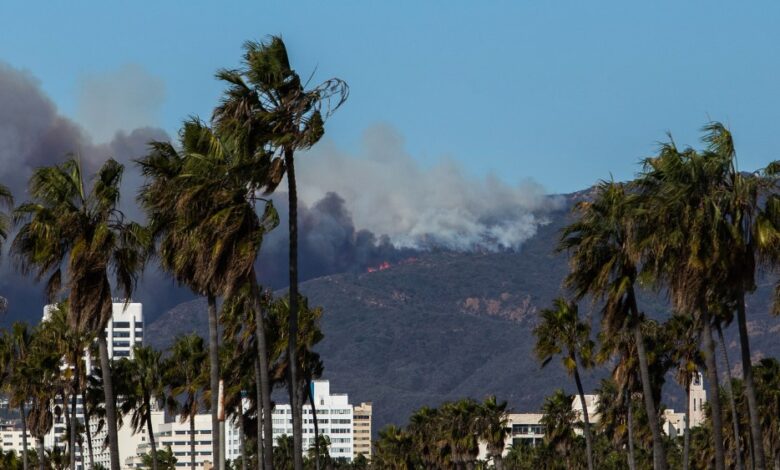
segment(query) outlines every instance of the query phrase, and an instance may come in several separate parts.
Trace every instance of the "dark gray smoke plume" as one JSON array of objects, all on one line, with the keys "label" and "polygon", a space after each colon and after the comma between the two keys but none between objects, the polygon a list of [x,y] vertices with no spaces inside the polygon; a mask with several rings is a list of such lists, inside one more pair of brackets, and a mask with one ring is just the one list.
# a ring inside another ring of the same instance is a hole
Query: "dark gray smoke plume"
[{"label": "dark gray smoke plume", "polygon": [[[362,271],[385,262],[394,262],[414,255],[418,251],[411,249],[394,247],[387,236],[378,237],[370,231],[357,229],[343,199],[338,194],[331,192],[310,206],[300,202],[298,209],[299,219],[299,246],[300,278],[304,280],[335,273]],[[275,206],[280,213],[281,221],[280,226],[270,233],[264,241],[258,265],[261,281],[264,285],[275,289],[288,286],[288,205],[285,193],[274,196]]]},{"label": "dark gray smoke plume", "polygon": [[[0,62],[0,181],[11,189],[18,204],[27,199],[26,183],[34,168],[63,162],[70,153],[81,158],[86,174],[92,174],[109,156],[125,164],[121,209],[131,220],[140,220],[141,215],[134,201],[136,191],[142,179],[131,160],[143,155],[150,140],[168,140],[167,134],[160,129],[146,128],[118,132],[107,143],[95,144],[81,127],[66,117],[60,115],[54,103],[45,95],[34,77]],[[9,310],[2,323],[20,319],[35,323],[40,319],[44,302],[43,287],[32,279],[23,277],[14,271],[8,259],[6,251],[0,273],[0,293],[9,299]],[[158,304],[173,304],[184,297],[180,290],[172,289],[172,284],[153,269],[148,269],[145,281],[139,287],[137,298],[145,302],[147,311],[154,315]]]}]

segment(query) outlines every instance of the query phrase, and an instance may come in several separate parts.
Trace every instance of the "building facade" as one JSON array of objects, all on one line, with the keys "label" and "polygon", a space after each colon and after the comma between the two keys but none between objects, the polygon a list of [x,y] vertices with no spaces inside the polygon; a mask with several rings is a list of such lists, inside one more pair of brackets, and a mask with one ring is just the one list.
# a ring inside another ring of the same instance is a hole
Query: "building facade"
[{"label": "building facade", "polygon": [[359,405],[356,405],[353,410],[353,455],[356,459],[358,455],[362,455],[370,460],[372,453],[372,402],[364,402]]},{"label": "building facade", "polygon": [[[320,435],[327,436],[330,440],[329,454],[331,458],[351,461],[354,454],[353,437],[354,433],[353,420],[353,409],[346,394],[330,394],[330,383],[326,380],[316,380],[311,383]],[[289,404],[277,404],[272,414],[273,434],[274,447],[277,443],[277,438],[283,435],[292,435],[292,421],[291,408]],[[303,447],[305,453],[314,442],[315,433],[313,413],[310,405],[303,405]]]}]

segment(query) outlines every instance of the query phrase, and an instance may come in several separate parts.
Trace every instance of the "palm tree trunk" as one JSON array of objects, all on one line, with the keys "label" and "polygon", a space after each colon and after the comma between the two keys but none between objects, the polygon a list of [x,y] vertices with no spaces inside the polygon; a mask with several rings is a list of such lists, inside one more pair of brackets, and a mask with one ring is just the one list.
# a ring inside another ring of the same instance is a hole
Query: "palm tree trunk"
[{"label": "palm tree trunk", "polygon": [[266,420],[269,418],[264,416],[263,406],[262,405],[264,396],[260,382],[260,364],[259,360],[256,356],[254,359],[256,390],[257,428],[257,440],[256,444],[257,450],[257,470],[264,470],[266,461],[264,448],[269,448],[268,452],[271,453],[272,443],[272,436],[264,433],[264,417]]},{"label": "palm tree trunk", "polygon": [[78,428],[77,405],[77,400],[79,387],[79,383],[78,360],[74,367],[74,375],[73,392],[71,396],[70,430],[69,442],[70,458],[70,468],[75,470],[76,466],[76,447]]},{"label": "palm tree trunk", "polygon": [[[262,421],[263,429],[263,433],[258,435],[258,443],[262,440],[266,441],[264,446],[267,450],[272,448],[272,421],[270,418],[272,412],[269,371],[269,362],[267,352],[267,340],[265,328],[264,312],[262,308],[260,299],[261,293],[258,286],[256,276],[253,268],[251,275],[252,291],[253,291],[255,310],[255,329],[257,353],[256,372],[259,376],[258,385],[258,397],[261,399],[258,403],[258,417],[263,416],[266,418]],[[258,455],[258,460],[262,457],[266,470],[273,470],[273,456],[271,451]],[[263,435],[265,438],[261,439]]]},{"label": "palm tree trunk", "polygon": [[239,416],[239,424],[238,428],[239,434],[239,440],[241,460],[241,470],[248,470],[247,459],[246,444],[245,421],[243,413],[243,403],[242,401],[241,408],[242,411]]},{"label": "palm tree trunk", "polygon": [[634,426],[633,417],[633,410],[632,412],[633,405],[630,394],[626,394],[628,400],[627,411],[628,444],[629,450],[629,470],[636,470],[636,459],[634,446],[633,431]]},{"label": "palm tree trunk", "polygon": [[735,398],[732,386],[731,368],[726,345],[721,325],[718,321],[716,327],[726,370],[726,389],[729,394],[730,402],[730,406],[732,417],[732,423],[734,435],[734,454],[736,469],[741,470],[745,469],[742,459],[740,441],[739,415],[737,414],[737,410]]},{"label": "palm tree trunk", "polygon": [[189,414],[190,448],[190,460],[191,470],[196,470],[196,462],[195,439],[195,420],[194,422],[195,415],[191,409]]},{"label": "palm tree trunk", "polygon": [[219,400],[218,394],[219,386],[219,368],[218,345],[218,324],[216,299],[213,294],[208,294],[207,298],[208,308],[209,332],[209,354],[210,376],[210,402],[212,422],[212,455],[215,466],[216,467],[220,461],[220,433],[218,412]]},{"label": "palm tree trunk", "polygon": [[715,470],[725,470],[725,459],[723,441],[722,422],[722,418],[717,367],[715,355],[710,316],[706,307],[701,310],[703,330],[703,341],[705,361],[707,376],[710,388],[712,392],[711,396],[710,405],[712,425],[712,431],[715,459]]},{"label": "palm tree trunk", "polygon": [[640,378],[649,426],[651,430],[653,442],[653,458],[655,470],[667,470],[668,466],[659,422],[654,401],[649,373],[649,369],[641,326],[639,319],[639,313],[634,292],[631,290],[629,294],[629,299],[634,319],[632,327],[634,338],[636,344],[640,373]]},{"label": "palm tree trunk", "polygon": [[39,466],[39,470],[45,470],[46,468],[45,464],[46,458],[45,454],[44,441],[43,437],[37,437],[38,456]]},{"label": "palm tree trunk", "polygon": [[589,470],[594,470],[593,457],[593,445],[588,413],[587,406],[581,381],[578,370],[575,364],[574,372],[574,376],[578,391],[579,397],[583,410],[584,431],[587,450],[587,461]]},{"label": "palm tree trunk", "polygon": [[287,147],[283,150],[288,182],[289,222],[289,292],[290,296],[288,350],[291,406],[293,427],[294,470],[303,470],[302,421],[302,410],[295,390],[298,386],[296,349],[298,324],[298,251],[297,216],[297,192],[294,165],[294,156],[292,148]]},{"label": "palm tree trunk", "polygon": [[683,470],[689,470],[690,450],[690,381],[690,376],[688,382],[686,386],[686,411],[684,419],[684,436],[683,459]]},{"label": "palm tree trunk", "polygon": [[308,392],[312,415],[313,419],[314,429],[315,455],[315,470],[320,470],[320,454],[319,431],[318,422],[317,418],[315,400],[313,394],[313,389],[311,380],[309,378],[308,383]]},{"label": "palm tree trunk", "polygon": [[84,387],[81,392],[82,400],[82,406],[85,424],[85,431],[86,437],[89,456],[89,467],[91,470],[94,466],[94,456],[92,443],[92,439],[90,427],[90,414],[87,406],[86,387]]},{"label": "palm tree trunk", "polygon": [[745,394],[747,398],[751,431],[754,453],[754,465],[756,470],[765,470],[766,463],[763,445],[763,431],[760,422],[756,392],[753,376],[749,339],[747,331],[744,292],[741,292],[737,302],[737,320],[740,339],[741,357]]},{"label": "palm tree trunk", "polygon": [[110,470],[120,470],[118,443],[116,403],[112,385],[111,368],[105,332],[101,330],[98,335],[98,343],[105,402],[106,420],[107,431],[109,443],[110,465]]},{"label": "palm tree trunk", "polygon": [[145,397],[145,401],[144,405],[146,409],[146,423],[147,431],[151,448],[152,464],[152,470],[158,470],[158,459],[155,440],[154,435],[154,431],[152,425],[150,399]]},{"label": "palm tree trunk", "polygon": [[22,431],[22,437],[23,459],[23,470],[28,470],[27,440],[27,432],[26,413],[24,400],[22,400],[20,404],[20,408]]}]

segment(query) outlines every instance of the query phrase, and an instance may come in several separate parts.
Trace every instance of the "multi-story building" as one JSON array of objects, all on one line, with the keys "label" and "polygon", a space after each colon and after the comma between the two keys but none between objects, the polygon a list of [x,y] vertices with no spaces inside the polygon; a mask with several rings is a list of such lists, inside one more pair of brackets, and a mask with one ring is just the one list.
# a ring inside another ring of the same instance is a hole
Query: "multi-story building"
[{"label": "multi-story building", "polygon": [[[144,329],[142,304],[131,302],[127,303],[123,300],[116,300],[112,305],[112,316],[105,330],[110,359],[126,358],[132,359],[133,346],[143,344],[143,329]],[[93,419],[89,424],[92,435],[95,463],[110,467],[110,456],[108,451],[103,445],[107,436],[107,426],[98,426],[98,419]],[[134,454],[138,444],[146,439],[145,432],[133,434],[128,423],[118,429],[121,456]],[[55,416],[51,431],[45,436],[44,446],[48,449],[58,446],[65,446],[66,421],[63,415]],[[76,413],[80,422],[84,423],[82,403],[78,396]],[[43,312],[43,321],[47,320],[50,316],[53,305],[46,305]],[[87,370],[91,372],[93,365],[93,359],[86,353],[86,360]],[[77,457],[77,470],[82,470],[85,466],[79,453]],[[163,416],[160,412],[160,421]]]},{"label": "multi-story building", "polygon": [[[312,382],[315,407],[320,435],[327,436],[330,440],[329,455],[335,459],[343,459],[351,461],[354,455],[353,438],[353,409],[346,394],[331,394],[328,380],[316,380]],[[292,434],[292,421],[291,408],[289,404],[277,404],[272,414],[273,434],[274,446],[279,436]],[[314,442],[315,432],[311,406],[307,403],[303,408],[303,443],[305,453]]]},{"label": "multi-story building", "polygon": [[372,453],[372,443],[371,439],[372,431],[372,402],[364,402],[359,405],[355,406],[353,410],[353,455],[356,459],[358,455],[362,455],[370,460]]},{"label": "multi-story building", "polygon": [[[155,426],[155,438],[158,449],[170,448],[177,460],[176,467],[189,468],[191,461],[191,431],[189,418],[184,418],[176,415],[173,419]],[[195,454],[196,469],[204,468],[207,463],[212,463],[212,423],[210,414],[197,414],[194,418]],[[229,420],[225,424],[226,459],[233,460],[241,456],[241,446],[239,430],[237,424]],[[140,448],[137,453],[148,452],[148,446],[145,450]]]},{"label": "multi-story building", "polygon": [[[0,423],[0,448],[4,452],[14,451],[19,455],[21,455],[24,449],[23,442],[23,433],[19,421],[9,421],[7,422]],[[34,437],[27,431],[27,443],[28,449],[34,449],[36,442]]]}]

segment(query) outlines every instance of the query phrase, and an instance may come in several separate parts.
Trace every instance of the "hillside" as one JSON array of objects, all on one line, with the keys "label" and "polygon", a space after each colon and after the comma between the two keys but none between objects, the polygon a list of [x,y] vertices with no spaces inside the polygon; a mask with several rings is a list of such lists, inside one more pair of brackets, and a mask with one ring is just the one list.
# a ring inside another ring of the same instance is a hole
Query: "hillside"
[{"label": "hillside", "polygon": [[[573,392],[571,381],[556,361],[542,371],[532,355],[533,341],[532,330],[538,310],[547,307],[560,292],[561,281],[566,273],[566,258],[553,250],[560,228],[566,223],[566,212],[560,212],[516,253],[468,253],[435,252],[408,259],[395,265],[361,274],[339,274],[308,281],[301,287],[313,304],[325,307],[322,325],[325,337],[319,348],[325,363],[325,378],[331,379],[333,391],[349,394],[353,402],[374,401],[377,428],[389,423],[401,423],[418,407],[467,396],[481,399],[490,393],[507,400],[515,410],[537,410],[545,396],[559,386]],[[206,332],[205,302],[193,301],[178,306],[150,325],[148,336],[158,348],[166,346],[175,334],[190,331]],[[774,340],[780,321],[768,315],[770,286],[766,284],[750,301],[751,329],[756,355],[777,354],[780,350]],[[645,292],[640,298],[644,309],[657,317],[666,310],[664,298]],[[680,394],[675,385],[667,385],[665,401],[673,407]],[[599,370],[586,377],[585,386],[590,389],[606,370]],[[728,340],[733,364],[739,360],[736,341]]]}]

